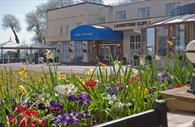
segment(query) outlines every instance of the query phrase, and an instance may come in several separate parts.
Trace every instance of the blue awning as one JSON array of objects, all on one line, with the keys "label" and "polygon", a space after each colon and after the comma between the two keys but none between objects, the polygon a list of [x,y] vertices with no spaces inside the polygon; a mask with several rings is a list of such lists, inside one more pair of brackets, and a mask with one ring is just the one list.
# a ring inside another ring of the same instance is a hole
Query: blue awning
[{"label": "blue awning", "polygon": [[111,41],[116,41],[123,40],[123,32],[114,31],[111,29],[106,27],[91,25],[83,25],[79,26],[75,28],[71,31],[71,40],[74,41],[83,41],[94,40]]}]

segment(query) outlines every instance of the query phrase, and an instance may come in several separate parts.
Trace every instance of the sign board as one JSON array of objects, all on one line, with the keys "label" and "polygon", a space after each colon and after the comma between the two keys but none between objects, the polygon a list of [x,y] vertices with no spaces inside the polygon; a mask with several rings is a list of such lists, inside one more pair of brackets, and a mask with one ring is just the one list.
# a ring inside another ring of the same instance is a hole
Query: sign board
[{"label": "sign board", "polygon": [[148,18],[136,19],[124,21],[113,22],[101,24],[97,24],[101,26],[105,26],[108,27],[113,29],[111,30],[118,31],[123,31],[128,30],[141,29],[146,28],[155,22],[168,18],[166,17],[158,17],[154,18]]}]

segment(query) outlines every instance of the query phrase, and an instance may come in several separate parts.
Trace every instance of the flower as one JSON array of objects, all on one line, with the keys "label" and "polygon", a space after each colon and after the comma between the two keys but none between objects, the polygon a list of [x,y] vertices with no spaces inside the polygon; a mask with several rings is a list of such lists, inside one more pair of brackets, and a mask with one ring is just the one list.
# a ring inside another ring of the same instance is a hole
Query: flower
[{"label": "flower", "polygon": [[88,105],[89,104],[91,103],[91,99],[89,95],[88,95],[84,92],[82,92],[79,97],[79,101],[78,99],[79,103],[80,105],[81,103],[81,105],[85,103],[85,101]]},{"label": "flower", "polygon": [[14,112],[19,113],[23,113],[27,108],[28,107],[22,106],[16,106],[14,110]]},{"label": "flower", "polygon": [[121,109],[123,109],[124,104],[121,102],[116,102],[115,104],[116,108]]},{"label": "flower", "polygon": [[59,71],[58,73],[57,71],[57,78],[60,80],[64,80],[66,77],[67,76],[63,73]]},{"label": "flower", "polygon": [[46,120],[44,119],[43,118],[40,122],[41,127],[42,126],[46,126]]},{"label": "flower", "polygon": [[78,88],[76,87],[74,86],[76,85],[70,84],[68,85],[58,85],[54,88],[54,92],[55,91],[59,94],[66,96],[68,96],[76,94]]},{"label": "flower", "polygon": [[137,83],[140,79],[139,75],[136,75],[132,77],[131,78],[129,81],[130,85],[131,84]]},{"label": "flower", "polygon": [[54,55],[52,51],[47,49],[45,54],[47,59],[48,60],[52,59],[53,60],[54,59]]},{"label": "flower", "polygon": [[117,99],[118,98],[114,95],[110,96],[111,95],[107,95],[104,99],[108,100],[109,101],[116,101]]},{"label": "flower", "polygon": [[159,61],[161,58],[160,56],[156,55],[155,56],[155,60]]},{"label": "flower", "polygon": [[13,125],[15,120],[14,121],[14,117],[15,116],[11,115],[7,118],[9,118],[9,121],[10,125]]},{"label": "flower", "polygon": [[167,41],[167,42],[170,47],[172,47],[174,42],[170,40]]},{"label": "flower", "polygon": [[23,85],[19,85],[19,90],[24,93],[27,93],[27,91]]},{"label": "flower", "polygon": [[18,70],[18,75],[21,77],[26,78],[27,76],[27,68],[23,66],[19,69],[21,70]]},{"label": "flower", "polygon": [[149,91],[146,87],[144,90],[144,95],[148,94]]},{"label": "flower", "polygon": [[92,68],[87,68],[86,71],[87,74],[90,75],[94,72],[94,69]]},{"label": "flower", "polygon": [[84,86],[91,89],[94,89],[97,84],[95,80],[87,80],[86,82],[85,80]]},{"label": "flower", "polygon": [[140,61],[140,65],[144,65],[145,63],[145,62],[144,58],[141,58]]},{"label": "flower", "polygon": [[101,65],[103,70],[107,70],[107,65],[103,63],[100,63],[100,67]]},{"label": "flower", "polygon": [[[14,110],[14,112],[15,114],[9,116],[8,119],[9,117],[9,122],[11,126],[17,124],[15,125],[19,125],[19,127],[35,127],[39,124],[41,125],[41,122],[42,122],[42,126],[44,123],[44,121],[41,121],[40,124],[39,121],[39,115],[37,111],[33,109],[28,109],[24,106],[16,106]],[[21,117],[18,117],[19,116]]]},{"label": "flower", "polygon": [[58,112],[56,113],[61,113],[63,108],[62,104],[60,103],[55,102],[57,101],[52,100],[50,103],[50,112],[54,113]]}]

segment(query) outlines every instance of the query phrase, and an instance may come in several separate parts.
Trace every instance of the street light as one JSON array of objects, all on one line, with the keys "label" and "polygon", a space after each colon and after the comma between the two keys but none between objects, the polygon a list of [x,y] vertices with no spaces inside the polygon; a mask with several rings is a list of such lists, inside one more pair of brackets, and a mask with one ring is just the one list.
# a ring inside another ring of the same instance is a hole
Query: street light
[{"label": "street light", "polygon": [[[187,45],[186,50],[186,55],[189,60],[193,65],[195,68],[195,40],[192,41]],[[194,94],[195,94],[195,75],[193,75],[191,84],[191,88],[187,91]]]}]

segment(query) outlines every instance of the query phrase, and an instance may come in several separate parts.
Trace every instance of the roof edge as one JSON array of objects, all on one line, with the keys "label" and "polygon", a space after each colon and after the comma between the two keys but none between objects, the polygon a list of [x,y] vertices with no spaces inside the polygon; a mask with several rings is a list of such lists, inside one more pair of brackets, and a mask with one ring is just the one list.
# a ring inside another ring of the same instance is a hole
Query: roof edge
[{"label": "roof edge", "polygon": [[61,9],[71,7],[80,5],[85,4],[90,4],[102,6],[107,7],[113,7],[113,6],[102,4],[95,3],[91,2],[82,2],[80,3],[69,5],[62,7],[51,9],[47,10],[47,12],[50,11]]}]

